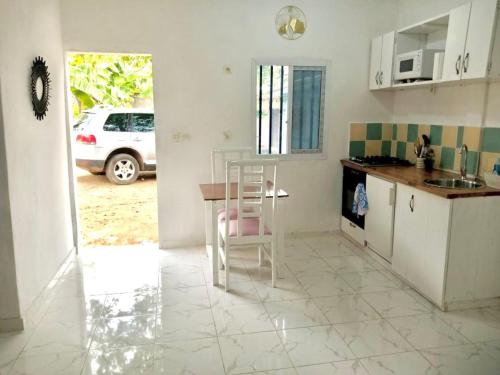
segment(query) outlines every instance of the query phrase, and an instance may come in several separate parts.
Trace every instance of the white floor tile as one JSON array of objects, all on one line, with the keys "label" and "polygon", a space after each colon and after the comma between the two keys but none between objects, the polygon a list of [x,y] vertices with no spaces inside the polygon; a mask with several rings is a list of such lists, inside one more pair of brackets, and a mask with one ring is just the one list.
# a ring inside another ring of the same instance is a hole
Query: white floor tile
[{"label": "white floor tile", "polygon": [[178,341],[165,344],[157,345],[155,353],[155,374],[163,374],[172,375],[185,374],[208,375],[224,375],[224,369],[220,354],[218,342],[216,338],[210,338],[208,339],[203,339],[184,341]]},{"label": "white floor tile", "polygon": [[91,346],[92,349],[99,349],[103,350],[131,346],[153,344],[155,339],[155,315],[142,315],[138,316],[124,317],[105,319],[97,321]]},{"label": "white floor tile", "polygon": [[302,367],[297,368],[299,375],[369,375],[361,364],[359,360],[353,361],[344,361],[321,364]]},{"label": "white floor tile", "polygon": [[420,354],[417,352],[409,352],[405,353],[401,353],[362,359],[361,361],[363,365],[368,371],[370,375],[389,375],[393,374],[416,375],[438,375],[438,371]]},{"label": "white floor tile", "polygon": [[332,323],[342,323],[364,321],[369,320],[380,319],[380,315],[359,295],[342,295],[340,296],[333,296],[313,299],[314,302],[319,308],[328,320]]},{"label": "white floor tile", "polygon": [[158,316],[156,326],[156,343],[162,343],[180,340],[185,340],[215,337],[216,332],[211,309],[198,309],[200,310],[175,311],[163,310]]},{"label": "white floor tile", "polygon": [[300,366],[344,360],[353,359],[354,355],[333,327],[334,326],[320,326],[315,327],[281,330],[283,331],[277,331],[294,366]]},{"label": "white floor tile", "polygon": [[410,345],[384,320],[376,320],[372,321],[340,324],[333,325],[357,357],[364,357],[405,352],[412,349]]},{"label": "white floor tile", "polygon": [[337,257],[333,257],[325,258],[325,261],[338,273],[362,272],[374,270],[374,268],[367,262],[360,257],[356,256],[339,256]]},{"label": "white floor tile", "polygon": [[159,287],[163,289],[168,288],[177,288],[186,287],[205,286],[205,279],[203,271],[201,270],[196,272],[182,273],[161,273],[159,281]]},{"label": "white floor tile", "polygon": [[155,345],[147,346],[136,346],[110,350],[103,351],[99,350],[91,350],[88,355],[82,375],[154,375],[154,361]]},{"label": "white floor tile", "polygon": [[218,287],[208,286],[208,293],[210,301],[212,307],[220,307],[247,304],[260,303],[261,301],[259,296],[252,282],[240,282],[234,281],[230,283],[230,291],[226,292],[223,286]]},{"label": "white floor tile", "polygon": [[220,337],[219,341],[227,375],[228,374],[240,374],[278,369],[288,368],[293,367],[276,332],[265,332],[263,333],[256,333],[240,335]]},{"label": "white floor tile", "polygon": [[465,345],[461,346],[455,346],[423,350],[421,352],[442,375],[469,375],[473,374],[490,375],[496,375],[500,374],[500,363],[493,358],[485,351],[474,345]]},{"label": "white floor tile", "polygon": [[490,341],[477,344],[480,348],[487,352],[487,353],[498,361],[500,362],[500,340],[493,340],[495,341]]},{"label": "white floor tile", "polygon": [[223,336],[239,334],[260,332],[269,331],[274,331],[275,327],[272,323],[266,310],[262,304],[252,304],[248,305],[240,305],[224,307],[219,307],[213,308],[213,315],[218,336]]},{"label": "white floor tile", "polygon": [[158,296],[156,291],[150,291],[152,292],[140,293],[131,293],[113,294],[107,295],[103,314],[105,318],[119,317],[154,314],[156,313],[156,308],[158,301]]},{"label": "white floor tile", "polygon": [[397,284],[390,280],[386,277],[379,271],[367,271],[369,272],[354,273],[350,273],[342,274],[342,278],[358,293],[366,293],[375,292],[386,291],[399,288]]},{"label": "white floor tile", "polygon": [[308,327],[329,324],[328,321],[311,299],[306,300],[297,300],[265,303],[264,305],[269,314],[272,322],[277,329],[286,329],[293,328]]},{"label": "white floor tile", "polygon": [[64,353],[60,353],[29,356],[24,356],[18,359],[12,368],[9,374],[18,375],[79,375],[82,370],[87,353],[85,352],[68,352]]},{"label": "white floor tile", "polygon": [[411,295],[402,290],[391,290],[386,292],[362,294],[362,297],[384,318],[419,314],[431,312],[431,308],[422,304]]},{"label": "white floor tile", "polygon": [[285,260],[286,265],[290,270],[294,276],[298,278],[307,276],[330,275],[335,275],[334,271],[323,259],[317,258],[309,258],[307,259],[301,259]]},{"label": "white floor tile", "polygon": [[158,297],[159,299],[159,303],[157,308],[157,312],[164,310],[184,311],[210,308],[210,303],[207,292],[207,288],[204,286],[195,287],[171,289],[162,289],[159,293]]},{"label": "white floor tile", "polygon": [[469,341],[457,331],[443,321],[435,314],[424,314],[420,315],[401,317],[388,319],[389,323],[409,342],[417,349],[431,348],[435,347],[467,344]]},{"label": "white floor tile", "polygon": [[500,339],[500,317],[493,314],[486,309],[480,309],[474,310],[453,311],[439,314],[440,317],[468,339],[473,342],[490,341]]},{"label": "white floor tile", "polygon": [[309,294],[295,278],[278,278],[276,281],[276,287],[271,287],[271,281],[255,281],[254,284],[260,298],[263,302],[280,301],[309,298]]},{"label": "white floor tile", "polygon": [[332,274],[323,274],[318,276],[309,276],[299,277],[299,281],[307,292],[311,297],[323,297],[346,294],[351,294],[355,292],[346,282],[340,275]]},{"label": "white floor tile", "polygon": [[43,321],[60,322],[77,322],[85,320],[93,320],[103,318],[105,315],[105,305],[106,295],[102,295],[98,296],[83,296],[77,297],[55,298],[49,305],[46,313],[42,319]]}]

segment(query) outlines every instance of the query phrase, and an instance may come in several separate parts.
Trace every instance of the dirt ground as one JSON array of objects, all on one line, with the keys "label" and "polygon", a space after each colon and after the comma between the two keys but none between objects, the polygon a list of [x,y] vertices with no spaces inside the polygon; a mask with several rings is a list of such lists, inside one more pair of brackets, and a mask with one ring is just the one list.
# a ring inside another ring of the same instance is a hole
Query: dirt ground
[{"label": "dirt ground", "polygon": [[125,245],[158,242],[157,207],[157,188],[156,179],[154,175],[140,177],[136,182],[130,185],[115,185],[109,182],[104,175],[92,175],[84,170],[77,169],[77,183],[80,223],[80,233],[82,245],[87,247],[115,245]]}]

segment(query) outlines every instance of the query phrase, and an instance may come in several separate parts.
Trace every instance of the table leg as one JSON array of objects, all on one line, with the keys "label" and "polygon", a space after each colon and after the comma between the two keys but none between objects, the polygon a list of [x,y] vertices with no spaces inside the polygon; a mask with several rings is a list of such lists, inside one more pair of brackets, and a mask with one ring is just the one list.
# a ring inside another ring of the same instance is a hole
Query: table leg
[{"label": "table leg", "polygon": [[286,214],[286,199],[278,199],[278,206],[277,210],[278,220],[278,234],[277,243],[278,241],[277,248],[278,252],[277,256],[278,260],[277,265],[277,271],[278,278],[283,278],[285,274],[281,271],[284,266],[285,252],[285,230],[286,224],[285,226]]},{"label": "table leg", "polygon": [[211,228],[212,234],[211,232],[212,256],[212,265],[213,281],[213,285],[215,286],[219,285],[219,269],[218,271],[219,266],[218,240],[218,233],[217,210],[217,205],[215,201],[211,201]]}]

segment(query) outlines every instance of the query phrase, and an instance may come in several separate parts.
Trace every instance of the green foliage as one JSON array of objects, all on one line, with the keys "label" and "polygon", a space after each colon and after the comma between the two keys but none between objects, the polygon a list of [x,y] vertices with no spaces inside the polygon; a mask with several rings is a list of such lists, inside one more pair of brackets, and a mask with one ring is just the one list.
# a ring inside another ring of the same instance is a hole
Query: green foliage
[{"label": "green foliage", "polygon": [[153,100],[152,60],[150,55],[128,55],[106,54],[70,54],[68,59],[70,79],[70,89],[75,100],[73,108],[73,113],[76,118],[84,110],[99,104],[105,104],[117,107],[131,107],[136,99]]}]

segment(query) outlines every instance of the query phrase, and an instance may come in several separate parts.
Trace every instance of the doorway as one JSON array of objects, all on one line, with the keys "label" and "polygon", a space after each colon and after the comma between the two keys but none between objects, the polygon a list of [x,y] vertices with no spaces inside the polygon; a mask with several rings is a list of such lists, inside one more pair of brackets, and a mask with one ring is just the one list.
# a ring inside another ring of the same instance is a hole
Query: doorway
[{"label": "doorway", "polygon": [[76,181],[75,192],[75,204],[78,218],[79,238],[79,247],[119,246],[154,243],[158,243],[158,230],[155,131],[153,92],[152,56],[140,54],[86,53],[67,53],[69,113],[74,173]]}]

